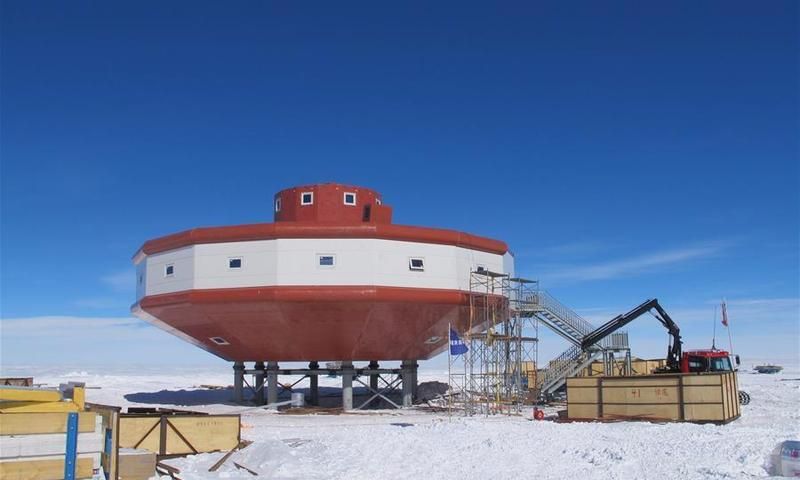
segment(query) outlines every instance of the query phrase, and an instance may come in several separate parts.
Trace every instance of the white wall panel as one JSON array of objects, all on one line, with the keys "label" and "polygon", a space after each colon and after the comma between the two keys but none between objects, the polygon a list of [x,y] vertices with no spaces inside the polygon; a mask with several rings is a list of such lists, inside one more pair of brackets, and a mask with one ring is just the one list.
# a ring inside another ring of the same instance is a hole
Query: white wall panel
[{"label": "white wall panel", "polygon": [[[198,289],[302,285],[371,285],[422,288],[469,290],[469,273],[480,265],[492,271],[513,273],[513,257],[509,253],[504,256],[454,246],[378,239],[280,239],[196,245],[146,257],[140,265],[145,265],[146,287],[147,295]],[[335,255],[335,266],[321,267],[317,261],[320,254]],[[424,271],[409,270],[410,257],[424,258]],[[229,269],[228,260],[234,257],[242,258],[242,269]],[[170,263],[175,265],[175,273],[172,278],[164,277],[164,266]]]},{"label": "white wall panel", "polygon": [[[195,271],[194,264],[194,245],[153,255],[146,257],[146,287],[147,295],[152,295],[187,290],[194,288]],[[170,264],[174,265],[174,274],[169,277],[165,276],[165,267]]]}]

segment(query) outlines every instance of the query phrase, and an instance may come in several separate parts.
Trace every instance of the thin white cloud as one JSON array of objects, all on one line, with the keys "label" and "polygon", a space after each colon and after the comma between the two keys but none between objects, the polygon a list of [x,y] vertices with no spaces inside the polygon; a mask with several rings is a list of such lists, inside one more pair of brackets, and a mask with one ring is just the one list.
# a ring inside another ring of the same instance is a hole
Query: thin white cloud
[{"label": "thin white cloud", "polygon": [[0,370],[19,365],[65,364],[74,365],[97,365],[162,364],[166,362],[208,362],[215,358],[210,354],[136,318],[118,317],[41,316],[37,317],[0,319]]},{"label": "thin white cloud", "polygon": [[65,316],[41,316],[37,317],[0,319],[0,332],[3,342],[12,340],[16,337],[33,337],[56,336],[65,338],[90,335],[96,337],[115,329],[126,328],[133,330],[146,324],[136,318],[120,317],[87,317]]},{"label": "thin white cloud", "polygon": [[[789,323],[793,321],[800,326],[800,298],[744,298],[726,300],[729,318],[732,325],[736,323],[768,325],[778,323]],[[720,304],[720,299],[710,299],[695,305],[673,308],[660,302],[674,320],[680,324],[709,322],[714,319],[715,307]],[[594,324],[599,325],[622,313],[626,312],[636,305],[629,305],[616,308],[596,307],[577,309],[575,311]],[[717,311],[717,321],[721,320],[719,311]]]},{"label": "thin white cloud", "polygon": [[135,272],[131,269],[126,269],[126,270],[106,275],[100,278],[102,282],[118,292],[130,293],[135,290],[135,283],[136,277]]},{"label": "thin white cloud", "polygon": [[541,277],[551,281],[573,281],[573,282],[611,279],[632,276],[671,266],[718,255],[725,248],[721,245],[703,245],[669,250],[617,260],[589,265],[567,267],[547,273],[543,273]]},{"label": "thin white cloud", "polygon": [[119,307],[127,307],[131,302],[120,301],[120,300],[108,297],[92,297],[90,298],[84,298],[76,300],[73,303],[75,306],[88,309],[107,309]]}]

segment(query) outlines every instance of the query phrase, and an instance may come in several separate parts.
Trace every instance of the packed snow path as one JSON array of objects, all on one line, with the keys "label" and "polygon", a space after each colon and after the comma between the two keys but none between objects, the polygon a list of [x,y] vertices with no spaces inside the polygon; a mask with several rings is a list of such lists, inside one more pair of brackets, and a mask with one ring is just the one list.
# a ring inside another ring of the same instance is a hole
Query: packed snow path
[{"label": "packed snow path", "polygon": [[[336,415],[290,415],[220,403],[231,393],[226,390],[209,390],[193,387],[202,384],[228,385],[228,372],[160,373],[126,373],[97,375],[90,372],[50,372],[35,379],[51,385],[71,380],[85,382],[89,388],[88,401],[116,405],[162,406],[220,413],[242,412],[243,438],[256,442],[237,454],[241,464],[256,469],[268,478],[291,479],[369,479],[382,478],[415,479],[530,478],[579,479],[747,478],[768,476],[770,454],[782,440],[800,438],[800,368],[788,367],[778,375],[740,374],[740,387],[751,394],[753,403],[743,408],[742,418],[728,425],[658,424],[639,422],[599,423],[558,423],[503,416],[466,418],[413,411],[381,411]],[[181,478],[253,478],[228,462],[216,474],[206,471],[221,454],[208,454],[171,461],[182,470]],[[442,375],[420,374],[420,381],[440,379]]]}]

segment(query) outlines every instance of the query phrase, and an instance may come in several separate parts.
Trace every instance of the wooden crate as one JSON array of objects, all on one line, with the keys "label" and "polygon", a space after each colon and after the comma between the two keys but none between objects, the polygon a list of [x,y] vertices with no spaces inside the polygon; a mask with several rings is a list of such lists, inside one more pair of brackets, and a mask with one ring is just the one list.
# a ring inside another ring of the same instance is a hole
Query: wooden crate
[{"label": "wooden crate", "polygon": [[7,386],[16,386],[33,387],[33,377],[0,377],[0,385]]},{"label": "wooden crate", "polygon": [[119,420],[119,448],[128,448],[145,449],[161,456],[180,455],[219,451],[229,451],[240,443],[240,415],[219,415],[187,414],[175,415],[157,414],[153,415],[141,414],[121,414]]},{"label": "wooden crate", "polygon": [[737,378],[734,372],[695,374],[667,374],[626,377],[574,377],[567,380],[568,418],[574,420],[593,420],[632,419],[662,421],[678,421],[726,423],[736,419],[740,416]]}]

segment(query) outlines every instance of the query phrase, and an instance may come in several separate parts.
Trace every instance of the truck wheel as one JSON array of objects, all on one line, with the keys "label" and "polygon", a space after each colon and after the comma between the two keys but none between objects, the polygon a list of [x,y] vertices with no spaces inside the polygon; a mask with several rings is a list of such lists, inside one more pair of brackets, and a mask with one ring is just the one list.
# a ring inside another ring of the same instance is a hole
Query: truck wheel
[{"label": "truck wheel", "polygon": [[743,391],[739,391],[738,393],[740,405],[748,405],[750,402],[751,398],[749,394]]}]

